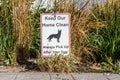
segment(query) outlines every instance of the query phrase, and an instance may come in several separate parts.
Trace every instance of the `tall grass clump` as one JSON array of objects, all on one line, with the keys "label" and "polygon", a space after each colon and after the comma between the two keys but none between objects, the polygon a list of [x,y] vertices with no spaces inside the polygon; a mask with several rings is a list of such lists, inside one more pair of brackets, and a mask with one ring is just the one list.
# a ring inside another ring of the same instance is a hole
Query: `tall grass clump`
[{"label": "tall grass clump", "polygon": [[12,8],[11,1],[7,0],[1,0],[0,11],[0,56],[3,55],[4,55],[5,58],[2,59],[7,63],[12,63],[13,61],[13,56],[12,51],[13,51],[16,39],[15,36],[15,31],[13,27],[12,18]]},{"label": "tall grass clump", "polygon": [[[70,0],[68,1],[59,1],[58,4],[59,8],[58,6],[58,12],[63,13],[70,13],[71,15],[71,47],[72,51],[71,49],[72,55],[73,53],[76,57],[76,58],[79,62],[83,61],[84,62],[92,61],[94,62],[96,61],[96,57],[94,56],[98,55],[100,55],[96,53],[100,51],[95,47],[92,45],[91,44],[90,40],[89,42],[89,37],[87,33],[88,33],[89,29],[91,29],[91,25],[89,24],[91,24],[88,20],[89,16],[92,14],[91,11],[88,10],[88,7],[91,1],[90,0],[84,1],[84,5],[82,2],[77,3],[77,1],[76,0],[70,1]],[[101,23],[100,21],[99,23]],[[97,25],[96,23],[95,25]]]},{"label": "tall grass clump", "polygon": [[28,49],[27,45],[30,40],[31,31],[31,27],[29,23],[30,11],[30,7],[32,0],[12,0],[12,14],[13,12],[12,16],[14,29],[15,29],[17,38],[16,45],[14,47],[14,54],[15,52],[14,56],[15,57],[13,58],[18,60],[18,62],[26,61],[26,59],[28,56]]},{"label": "tall grass clump", "polygon": [[21,0],[18,1],[14,0],[12,2],[13,16],[13,20],[14,26],[16,30],[17,36],[18,37],[17,44],[23,46],[24,47],[27,43],[30,37],[30,27],[29,22],[30,10],[31,0],[27,1]]},{"label": "tall grass clump", "polygon": [[30,53],[32,53],[35,57],[36,55],[37,59],[40,59],[40,46],[41,48],[40,43],[40,14],[45,13],[46,9],[37,9],[37,10],[33,12],[31,10],[30,19],[31,33],[31,39],[28,44],[28,46]]},{"label": "tall grass clump", "polygon": [[93,29],[92,32],[88,33],[90,34],[90,39],[93,45],[99,49],[102,55],[104,61],[108,63],[113,66],[112,64],[117,62],[120,58],[120,53],[119,55],[120,51],[120,23],[119,25],[120,21],[120,1],[118,0],[109,0],[105,3],[101,2],[104,0],[100,0],[100,3],[98,4],[93,4],[92,9],[90,10],[96,18],[89,17],[94,21],[102,21],[104,24],[105,22],[105,24],[104,28],[101,28]]}]

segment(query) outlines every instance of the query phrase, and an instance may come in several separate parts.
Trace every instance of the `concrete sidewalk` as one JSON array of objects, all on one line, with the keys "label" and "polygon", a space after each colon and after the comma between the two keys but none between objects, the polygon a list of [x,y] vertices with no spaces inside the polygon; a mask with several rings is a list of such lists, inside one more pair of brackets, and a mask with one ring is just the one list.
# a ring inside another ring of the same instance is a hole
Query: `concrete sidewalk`
[{"label": "concrete sidewalk", "polygon": [[112,74],[98,73],[74,73],[70,75],[71,74],[61,73],[50,73],[36,72],[23,72],[19,73],[0,73],[0,80],[120,80],[120,75],[118,74]]}]

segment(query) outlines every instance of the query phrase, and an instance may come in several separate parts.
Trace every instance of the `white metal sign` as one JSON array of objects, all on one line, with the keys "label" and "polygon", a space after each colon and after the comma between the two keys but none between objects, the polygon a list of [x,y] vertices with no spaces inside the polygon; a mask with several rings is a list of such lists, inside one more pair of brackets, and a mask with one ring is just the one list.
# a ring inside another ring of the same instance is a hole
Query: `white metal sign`
[{"label": "white metal sign", "polygon": [[49,57],[57,55],[68,55],[70,52],[70,14],[54,14],[56,15],[50,14],[41,14],[41,52],[43,57]]}]

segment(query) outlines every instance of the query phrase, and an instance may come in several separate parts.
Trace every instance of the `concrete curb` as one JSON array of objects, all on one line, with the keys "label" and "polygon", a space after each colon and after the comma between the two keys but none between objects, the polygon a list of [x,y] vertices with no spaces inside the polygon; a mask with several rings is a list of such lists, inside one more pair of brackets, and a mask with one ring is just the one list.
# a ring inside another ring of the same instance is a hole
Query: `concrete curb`
[{"label": "concrete curb", "polygon": [[119,74],[115,74],[103,73],[74,73],[70,74],[62,73],[54,73],[40,72],[21,72],[19,73],[0,73],[0,80],[120,80],[120,75]]}]

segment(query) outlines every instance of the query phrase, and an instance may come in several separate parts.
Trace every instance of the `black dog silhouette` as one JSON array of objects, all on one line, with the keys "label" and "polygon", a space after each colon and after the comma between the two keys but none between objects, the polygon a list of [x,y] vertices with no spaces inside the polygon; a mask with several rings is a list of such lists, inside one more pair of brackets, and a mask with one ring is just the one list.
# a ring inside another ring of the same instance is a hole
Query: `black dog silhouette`
[{"label": "black dog silhouette", "polygon": [[49,40],[50,43],[51,39],[56,38],[58,43],[59,42],[61,41],[59,41],[61,34],[61,29],[60,31],[59,29],[57,34],[52,34],[48,36],[50,37],[46,38]]}]

